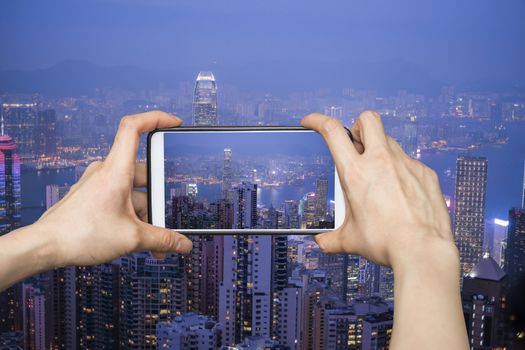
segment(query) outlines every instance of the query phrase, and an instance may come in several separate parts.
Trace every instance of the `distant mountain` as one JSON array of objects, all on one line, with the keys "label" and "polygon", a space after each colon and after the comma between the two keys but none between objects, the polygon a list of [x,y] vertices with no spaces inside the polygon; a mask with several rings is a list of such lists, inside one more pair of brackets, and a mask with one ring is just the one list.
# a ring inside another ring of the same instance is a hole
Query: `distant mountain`
[{"label": "distant mountain", "polygon": [[104,67],[85,61],[69,60],[57,64],[49,68],[30,71],[0,71],[0,90],[17,93],[26,93],[39,92],[46,95],[59,96],[66,96],[89,95],[93,94],[95,88],[103,87],[124,88],[134,90],[144,88],[155,88],[162,82],[163,74],[128,66],[114,67]]},{"label": "distant mountain", "polygon": [[[199,66],[187,66],[168,71],[156,71],[128,66],[102,66],[85,61],[75,60],[68,60],[47,68],[30,71],[11,70],[0,71],[0,90],[15,93],[27,93],[38,92],[51,96],[64,96],[91,95],[96,88],[103,87],[121,88],[130,90],[153,89],[160,87],[176,87],[180,81],[192,81],[200,70],[213,70],[219,84],[227,83],[246,91],[268,92],[279,95],[319,88],[330,88],[335,92],[344,87],[373,90],[381,94],[390,94],[400,90],[431,95],[437,94],[444,83],[435,79],[414,64],[403,60],[368,62],[354,60],[340,61],[328,63],[309,62],[272,61],[249,63],[239,65],[231,64],[217,64],[205,67]],[[476,82],[475,87],[490,86],[481,82]],[[498,84],[497,89],[503,88],[504,84]]]}]

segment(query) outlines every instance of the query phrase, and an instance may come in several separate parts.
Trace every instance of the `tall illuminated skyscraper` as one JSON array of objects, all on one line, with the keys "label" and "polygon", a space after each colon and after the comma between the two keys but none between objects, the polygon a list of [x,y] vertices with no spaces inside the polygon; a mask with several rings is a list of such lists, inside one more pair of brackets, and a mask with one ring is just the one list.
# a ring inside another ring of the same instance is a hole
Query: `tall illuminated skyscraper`
[{"label": "tall illuminated skyscraper", "polygon": [[417,158],[417,152],[418,146],[417,141],[418,129],[416,116],[410,116],[405,122],[403,126],[403,133],[402,138],[401,145],[404,151],[412,158]]},{"label": "tall illuminated skyscraper", "polygon": [[315,203],[315,224],[318,225],[320,221],[324,221],[327,211],[327,206],[328,184],[328,178],[320,178],[316,180]]},{"label": "tall illuminated skyscraper", "polygon": [[196,81],[193,100],[193,118],[192,123],[196,126],[214,126],[218,125],[217,108],[217,87],[213,73],[208,71],[201,71],[198,75]]},{"label": "tall illuminated skyscraper", "polygon": [[0,134],[0,236],[20,227],[21,223],[21,199],[20,166],[20,159],[15,150],[17,146],[11,137],[4,134],[3,119]]},{"label": "tall illuminated skyscraper", "polygon": [[[4,235],[20,227],[21,223],[21,198],[20,175],[20,159],[15,150],[17,146],[11,137],[4,134],[4,120],[2,115],[0,130],[0,236]],[[22,330],[21,310],[22,304],[22,294],[21,285],[17,284],[0,293],[0,332],[6,332]]]},{"label": "tall illuminated skyscraper", "polygon": [[232,152],[231,148],[225,148],[224,151],[223,172],[222,183],[222,199],[228,199],[228,194],[232,187],[232,179],[233,175],[232,170]]},{"label": "tall illuminated skyscraper", "polygon": [[467,274],[472,268],[482,257],[482,246],[484,234],[486,193],[488,160],[483,157],[476,157],[458,156],[456,164],[455,203],[454,227],[455,241],[459,251],[462,274]]}]

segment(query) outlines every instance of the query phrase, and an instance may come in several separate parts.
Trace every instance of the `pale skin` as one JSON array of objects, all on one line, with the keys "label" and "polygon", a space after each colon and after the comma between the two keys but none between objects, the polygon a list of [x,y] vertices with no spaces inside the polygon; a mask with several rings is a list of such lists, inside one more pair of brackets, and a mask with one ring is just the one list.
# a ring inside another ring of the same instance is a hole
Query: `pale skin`
[{"label": "pale skin", "polygon": [[[452,237],[449,218],[436,174],[420,162],[409,158],[394,140],[385,134],[380,117],[376,112],[363,112],[352,128],[354,143],[350,141],[345,129],[338,120],[319,114],[310,114],[302,120],[303,126],[317,131],[324,137],[335,161],[345,198],[346,216],[342,226],[333,231],[317,235],[315,239],[324,253],[346,253],[360,255],[378,264],[393,267],[395,279],[395,301],[394,328],[390,349],[468,349],[468,341],[462,313],[459,288],[459,256]],[[145,193],[133,189],[146,186],[146,169],[143,163],[136,163],[139,135],[157,128],[180,126],[182,120],[167,113],[156,111],[122,118],[111,152],[104,161],[91,164],[79,181],[64,198],[51,208],[35,223],[0,237],[0,291],[33,274],[58,267],[70,265],[93,265],[103,263],[133,252],[149,250],[159,259],[169,252],[188,253],[193,245],[188,238],[174,231],[147,224],[147,198]]]}]

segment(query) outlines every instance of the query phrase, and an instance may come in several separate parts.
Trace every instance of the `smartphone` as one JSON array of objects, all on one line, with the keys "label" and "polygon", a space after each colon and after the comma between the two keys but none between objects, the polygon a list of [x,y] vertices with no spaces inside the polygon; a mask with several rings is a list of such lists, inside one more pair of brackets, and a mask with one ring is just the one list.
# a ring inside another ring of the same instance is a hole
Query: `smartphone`
[{"label": "smartphone", "polygon": [[176,230],[182,233],[199,234],[314,234],[331,230],[342,224],[344,217],[344,200],[336,168],[328,148],[322,136],[316,132],[302,127],[182,127],[153,130],[147,137],[148,171],[149,220],[151,224]]}]

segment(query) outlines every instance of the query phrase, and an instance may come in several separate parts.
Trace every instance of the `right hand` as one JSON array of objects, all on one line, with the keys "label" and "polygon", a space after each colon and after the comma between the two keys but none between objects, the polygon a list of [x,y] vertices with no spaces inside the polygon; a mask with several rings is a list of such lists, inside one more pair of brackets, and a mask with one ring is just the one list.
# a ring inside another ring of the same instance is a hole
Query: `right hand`
[{"label": "right hand", "polygon": [[[315,113],[303,118],[302,125],[318,132],[323,136],[330,150],[336,166],[344,195],[346,212],[343,224],[332,231],[316,235],[315,239],[324,253],[346,253],[360,255],[376,263],[394,268],[400,265],[410,264],[429,255],[457,260],[457,251],[452,236],[449,216],[436,173],[422,163],[407,156],[396,141],[385,134],[381,118],[377,112],[365,111],[351,129],[354,145],[343,126],[337,119]],[[430,254],[437,249],[439,254]]]}]

